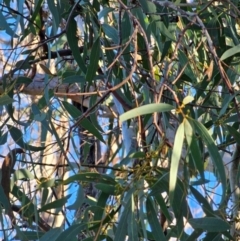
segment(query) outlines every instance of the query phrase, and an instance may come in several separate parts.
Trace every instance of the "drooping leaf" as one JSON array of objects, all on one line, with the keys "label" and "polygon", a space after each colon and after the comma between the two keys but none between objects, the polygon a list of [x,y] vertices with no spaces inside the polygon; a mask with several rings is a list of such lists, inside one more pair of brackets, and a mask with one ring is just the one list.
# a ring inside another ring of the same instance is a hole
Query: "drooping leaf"
[{"label": "drooping leaf", "polygon": [[14,102],[14,100],[7,95],[5,94],[4,94],[0,96],[0,106],[10,104]]},{"label": "drooping leaf", "polygon": [[78,40],[76,36],[77,26],[75,19],[72,17],[69,21],[68,29],[66,31],[67,38],[69,46],[72,51],[72,53],[81,70],[85,73],[87,72],[87,70],[84,62],[81,56],[78,45]]},{"label": "drooping leaf", "polygon": [[25,169],[19,169],[15,171],[13,176],[13,180],[15,181],[20,180],[24,179],[23,180],[27,179],[28,180],[33,180],[34,178],[34,176],[29,170]]},{"label": "drooping leaf", "polygon": [[219,175],[219,177],[221,181],[223,192],[222,198],[221,200],[221,204],[224,202],[226,189],[226,175],[222,159],[218,151],[218,149],[212,138],[209,134],[207,129],[199,122],[195,120],[191,119],[191,121],[189,118],[189,122],[192,123],[192,124],[194,128],[198,133],[201,138],[202,138],[206,145],[210,156],[212,160]]},{"label": "drooping leaf", "polygon": [[63,206],[64,205],[65,205],[71,195],[72,194],[68,195],[67,196],[60,199],[58,199],[52,202],[45,205],[38,210],[39,212],[43,212],[47,210],[52,209],[62,208]]},{"label": "drooping leaf", "polygon": [[35,151],[40,151],[45,149],[45,147],[38,147],[30,145],[24,142],[22,132],[17,128],[13,126],[9,125],[7,125],[9,131],[11,136],[16,143],[21,147],[24,149]]},{"label": "drooping leaf", "polygon": [[134,200],[134,196],[133,194],[130,200],[130,208],[128,216],[128,234],[129,240],[138,240],[138,229],[137,220],[136,222],[137,218],[135,212],[135,205]]},{"label": "drooping leaf", "polygon": [[90,61],[89,65],[87,69],[86,77],[86,81],[89,83],[93,83],[91,82],[93,81],[95,76],[96,76],[96,72],[98,68],[98,64],[100,55],[101,48],[100,47],[100,40],[101,39],[97,38],[94,43],[91,52],[90,57]]},{"label": "drooping leaf", "polygon": [[174,144],[171,158],[170,173],[169,193],[170,203],[173,203],[174,195],[174,190],[175,192],[177,178],[178,172],[179,163],[181,158],[182,150],[184,139],[184,119],[183,123],[180,124],[177,130],[176,135],[174,140]]},{"label": "drooping leaf", "polygon": [[223,61],[224,60],[235,55],[240,52],[240,44],[238,45],[237,45],[229,49],[224,52],[220,59]]},{"label": "drooping leaf", "polygon": [[167,240],[164,234],[161,226],[160,225],[157,215],[156,211],[153,206],[151,198],[148,197],[146,202],[146,206],[147,218],[152,231],[153,237],[154,235],[155,240],[158,240],[167,241]]},{"label": "drooping leaf", "polygon": [[[80,125],[86,130],[90,132],[92,134],[98,139],[104,143],[105,142],[102,135],[100,133],[97,129],[87,118],[83,118],[79,124]],[[72,117],[75,118],[79,117],[82,114],[79,109],[76,108],[76,107],[69,103],[65,101],[62,101],[62,103],[65,108]]]}]

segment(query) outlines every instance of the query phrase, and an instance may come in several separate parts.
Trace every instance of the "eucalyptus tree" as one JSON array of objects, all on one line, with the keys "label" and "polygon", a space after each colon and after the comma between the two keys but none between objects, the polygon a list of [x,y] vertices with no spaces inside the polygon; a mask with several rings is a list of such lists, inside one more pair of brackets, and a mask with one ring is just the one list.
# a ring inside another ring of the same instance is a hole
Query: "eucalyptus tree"
[{"label": "eucalyptus tree", "polygon": [[[144,240],[235,240],[239,238],[239,169],[240,143],[239,124],[240,120],[239,105],[239,34],[240,14],[237,1],[202,1],[198,2],[142,0],[56,1],[14,1],[4,0],[0,2],[1,52],[1,140],[3,156],[1,187],[1,226],[4,239],[37,240]],[[217,187],[211,187],[213,176],[217,181]],[[62,220],[57,222],[55,218],[61,214]],[[212,174],[210,179],[205,169]]]}]

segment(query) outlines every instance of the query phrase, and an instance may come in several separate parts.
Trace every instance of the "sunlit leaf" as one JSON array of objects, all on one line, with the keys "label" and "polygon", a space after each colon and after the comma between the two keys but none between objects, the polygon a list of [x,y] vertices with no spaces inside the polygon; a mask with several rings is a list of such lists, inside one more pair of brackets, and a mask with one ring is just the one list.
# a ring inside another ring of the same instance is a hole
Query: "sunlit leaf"
[{"label": "sunlit leaf", "polygon": [[186,96],[183,100],[182,102],[185,106],[186,105],[194,100],[194,97],[190,96]]},{"label": "sunlit leaf", "polygon": [[179,163],[181,158],[182,150],[184,139],[184,120],[183,123],[180,124],[177,130],[176,135],[174,140],[174,144],[171,158],[170,175],[169,192],[170,200],[171,204],[173,201],[177,178],[178,172]]},{"label": "sunlit leaf", "polygon": [[122,122],[129,119],[139,116],[149,114],[151,114],[155,112],[166,112],[170,111],[176,107],[173,106],[168,104],[162,103],[158,104],[150,104],[139,107],[131,110],[125,113],[120,116],[120,121]]},{"label": "sunlit leaf", "polygon": [[229,49],[224,52],[220,59],[223,61],[224,60],[228,58],[233,56],[234,55],[235,55],[240,52],[240,44],[238,45],[237,45]]}]

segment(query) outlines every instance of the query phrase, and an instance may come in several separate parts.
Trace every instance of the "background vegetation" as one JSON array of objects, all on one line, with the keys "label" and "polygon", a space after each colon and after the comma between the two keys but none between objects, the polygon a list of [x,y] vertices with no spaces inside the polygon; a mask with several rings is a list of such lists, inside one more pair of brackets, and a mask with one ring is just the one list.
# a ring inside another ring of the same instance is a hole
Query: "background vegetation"
[{"label": "background vegetation", "polygon": [[0,217],[2,237],[6,240],[118,240],[185,240],[238,240],[240,231],[239,188],[240,135],[239,88],[240,38],[239,33],[240,13],[238,0],[186,2],[182,0],[171,1],[143,0],[104,0],[64,1],[22,0],[16,1],[4,0],[0,2],[1,80],[1,91],[0,102],[1,112],[0,139],[2,161],[0,195]]}]

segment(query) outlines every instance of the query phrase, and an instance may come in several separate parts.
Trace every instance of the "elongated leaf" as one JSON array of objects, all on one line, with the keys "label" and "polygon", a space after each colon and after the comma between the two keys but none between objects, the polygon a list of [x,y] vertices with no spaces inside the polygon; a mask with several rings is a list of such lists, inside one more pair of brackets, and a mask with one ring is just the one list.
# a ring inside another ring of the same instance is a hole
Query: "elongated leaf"
[{"label": "elongated leaf", "polygon": [[173,106],[168,104],[162,103],[158,104],[150,104],[139,107],[131,110],[125,113],[120,116],[120,121],[122,122],[129,119],[139,116],[149,114],[151,114],[155,112],[165,112],[170,111],[176,107]]},{"label": "elongated leaf", "polygon": [[121,215],[117,228],[115,235],[115,239],[113,240],[118,241],[125,241],[127,233],[128,216],[128,215],[130,211],[131,205],[130,207],[131,202],[130,198],[128,202],[124,207],[124,209]]},{"label": "elongated leaf", "polygon": [[204,174],[204,164],[201,152],[197,142],[195,134],[194,135],[192,127],[187,119],[184,122],[184,129],[185,135],[190,152],[193,159],[196,167],[203,180],[205,179]]},{"label": "elongated leaf", "polygon": [[13,103],[14,100],[7,95],[5,94],[4,94],[0,96],[0,106],[9,104]]},{"label": "elongated leaf", "polygon": [[203,217],[205,218],[201,218],[189,219],[189,222],[194,229],[201,229],[210,232],[222,232],[230,229],[230,225],[225,221],[221,219],[213,217]]},{"label": "elongated leaf", "polygon": [[26,149],[34,151],[40,151],[45,149],[45,147],[36,147],[28,144],[23,141],[23,139],[22,132],[17,128],[13,126],[9,125],[7,125],[9,131],[11,136],[16,143],[21,147],[24,149]]},{"label": "elongated leaf", "polygon": [[50,230],[42,236],[39,240],[40,241],[55,241],[61,233],[62,231],[62,229],[60,228],[54,228]]},{"label": "elongated leaf", "polygon": [[134,196],[133,194],[130,200],[130,208],[129,212],[130,211],[128,215],[128,231],[129,241],[139,240],[138,239],[138,226],[136,220],[135,209],[134,200]]},{"label": "elongated leaf", "polygon": [[0,202],[4,207],[7,211],[8,209],[9,211],[10,205],[8,198],[7,198],[3,189],[2,185],[0,185]]},{"label": "elongated leaf", "polygon": [[194,187],[190,186],[190,189],[192,193],[203,209],[203,210],[207,216],[214,216],[214,214],[213,210],[211,206],[208,202],[207,199],[202,196]]},{"label": "elongated leaf", "polygon": [[169,193],[170,202],[172,205],[174,197],[174,193],[176,185],[177,178],[178,172],[178,168],[181,157],[182,150],[184,139],[184,119],[183,123],[181,123],[177,130],[176,135],[174,140],[174,144],[171,159],[170,174]]},{"label": "elongated leaf", "polygon": [[104,17],[110,12],[114,11],[114,8],[106,7],[104,7],[100,12],[98,15],[98,18],[100,21],[102,17]]},{"label": "elongated leaf", "polygon": [[74,58],[83,72],[86,73],[87,70],[84,62],[80,54],[79,48],[78,45],[78,40],[76,36],[77,26],[75,19],[72,17],[69,22],[69,24],[68,28],[66,32],[67,37],[69,46],[72,51]]},{"label": "elongated leaf", "polygon": [[222,196],[221,205],[224,201],[224,200],[226,189],[226,176],[224,167],[222,159],[215,144],[213,139],[212,138],[209,134],[206,128],[199,122],[195,120],[191,119],[191,121],[189,118],[189,122],[192,123],[199,135],[204,141],[208,149],[209,154],[214,164],[217,171],[218,171],[222,186],[223,192]]},{"label": "elongated leaf", "polygon": [[164,234],[161,226],[160,225],[157,215],[156,211],[153,206],[151,199],[148,196],[146,203],[146,208],[148,221],[152,231],[153,237],[154,235],[155,240],[167,241],[167,240]]},{"label": "elongated leaf", "polygon": [[6,33],[12,37],[14,37],[16,35],[7,22],[5,17],[3,15],[2,11],[0,11],[0,28],[6,30]]},{"label": "elongated leaf", "polygon": [[112,39],[112,41],[116,44],[118,44],[119,39],[118,38],[118,34],[117,30],[113,27],[112,27],[107,24],[102,24],[102,26],[103,30],[108,38]]},{"label": "elongated leaf", "polygon": [[33,180],[34,178],[34,176],[29,170],[25,169],[19,169],[14,172],[13,180],[15,181],[25,179],[29,180]]},{"label": "elongated leaf", "polygon": [[[95,136],[98,139],[104,143],[105,142],[102,135],[100,133],[94,125],[86,118],[85,118],[81,120],[80,125],[85,129]],[[62,103],[65,108],[72,117],[75,118],[79,117],[82,114],[76,107],[69,103],[65,101],[62,101]]]},{"label": "elongated leaf", "polygon": [[240,144],[240,135],[238,131],[238,129],[237,131],[234,127],[227,125],[226,126],[229,132],[234,138],[236,141],[239,146]]},{"label": "elongated leaf", "polygon": [[95,76],[96,76],[96,72],[98,68],[98,64],[100,55],[101,48],[100,47],[100,40],[101,39],[97,38],[94,43],[91,51],[90,58],[90,63],[87,69],[86,77],[86,81],[90,83],[93,81]]},{"label": "elongated leaf", "polygon": [[233,56],[234,55],[235,55],[240,52],[240,44],[238,45],[237,45],[229,49],[224,52],[220,59],[223,61],[224,60],[228,58]]},{"label": "elongated leaf", "polygon": [[74,175],[63,181],[63,185],[64,184],[66,185],[75,181],[93,182],[107,184],[112,184],[114,185],[118,183],[111,177],[109,175],[96,173],[86,172],[87,173],[82,173]]},{"label": "elongated leaf", "polygon": [[57,239],[54,240],[56,241],[71,240],[75,240],[73,239],[77,237],[75,236],[81,233],[81,231],[83,231],[87,228],[87,224],[83,224],[85,223],[81,224],[75,224],[71,226],[59,235]]},{"label": "elongated leaf", "polygon": [[37,211],[42,212],[50,209],[54,209],[61,208],[64,206],[62,205],[65,205],[71,195],[72,194],[68,195],[67,196],[60,199],[58,199],[52,202],[45,205]]}]

